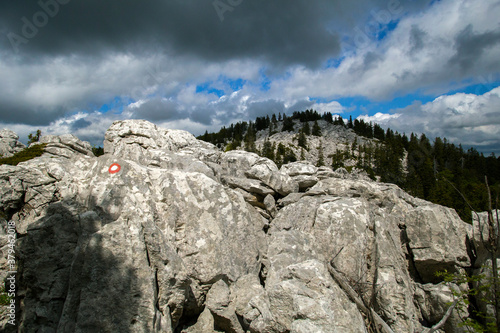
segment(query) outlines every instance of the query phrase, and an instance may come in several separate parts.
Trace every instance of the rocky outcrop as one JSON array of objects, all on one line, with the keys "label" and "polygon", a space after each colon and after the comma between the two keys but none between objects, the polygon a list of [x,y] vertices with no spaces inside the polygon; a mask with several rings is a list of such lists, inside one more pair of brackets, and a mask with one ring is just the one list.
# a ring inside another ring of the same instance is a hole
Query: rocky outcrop
[{"label": "rocky outcrop", "polygon": [[[298,120],[294,120],[294,130],[281,132],[283,122],[278,121],[274,132],[270,133],[268,129],[257,132],[255,145],[257,149],[262,150],[266,141],[273,145],[277,146],[281,144],[292,151],[297,158],[303,155],[305,160],[317,164],[320,158],[320,152],[322,152],[324,163],[326,165],[332,165],[332,156],[338,152],[350,152],[354,156],[360,156],[360,151],[359,147],[365,145],[374,145],[380,142],[376,139],[370,139],[357,135],[354,130],[338,125],[333,125],[323,120],[317,120],[318,125],[321,130],[321,136],[307,135],[307,150],[298,146],[298,133],[306,123]],[[346,166],[352,167],[356,166],[357,158],[348,158],[344,161]],[[314,124],[313,120],[308,122],[311,129]]]},{"label": "rocky outcrop", "polygon": [[92,146],[88,142],[82,141],[73,135],[69,134],[58,136],[51,135],[43,136],[40,141],[33,144],[45,144],[44,151],[46,156],[53,157],[60,157],[71,158],[80,155],[84,155],[88,156],[93,157]]},{"label": "rocky outcrop", "polygon": [[19,136],[14,132],[3,128],[0,132],[0,157],[9,157],[25,148],[25,145],[19,141]]},{"label": "rocky outcrop", "polygon": [[[473,269],[473,273],[478,276],[483,276],[483,279],[474,282],[474,287],[479,290],[478,299],[484,299],[488,302],[481,302],[477,304],[480,311],[488,316],[492,320],[495,316],[493,293],[489,291],[492,287],[492,277],[493,267],[492,256],[493,250],[491,247],[491,239],[494,239],[494,235],[498,235],[498,224],[500,213],[499,209],[492,212],[493,224],[493,228],[489,229],[488,216],[488,212],[473,214],[473,222],[472,226],[469,230],[469,236],[472,241],[472,247],[474,255]],[[500,264],[500,249],[498,249],[496,254],[497,268]],[[490,230],[492,234],[490,237]]]},{"label": "rocky outcrop", "polygon": [[[5,324],[4,330],[27,332],[298,332],[367,332],[370,320],[331,273],[333,268],[355,290],[366,306],[372,309],[396,332],[417,332],[436,323],[447,309],[450,292],[434,275],[440,269],[459,272],[471,265],[467,252],[468,227],[453,210],[411,197],[396,186],[372,181],[363,175],[300,163],[285,165],[279,170],[272,161],[244,151],[219,152],[214,146],[200,142],[186,132],[161,129],[150,123],[135,120],[115,122],[106,134],[105,155],[98,157],[89,155],[88,145],[67,136],[42,138],[52,149],[41,157],[13,166],[0,166],[0,205],[2,209],[0,244],[5,255],[7,221],[17,227],[17,328]],[[444,331],[461,332],[454,316]],[[0,264],[6,272],[7,263],[3,258]],[[117,163],[120,169],[109,169]]]}]

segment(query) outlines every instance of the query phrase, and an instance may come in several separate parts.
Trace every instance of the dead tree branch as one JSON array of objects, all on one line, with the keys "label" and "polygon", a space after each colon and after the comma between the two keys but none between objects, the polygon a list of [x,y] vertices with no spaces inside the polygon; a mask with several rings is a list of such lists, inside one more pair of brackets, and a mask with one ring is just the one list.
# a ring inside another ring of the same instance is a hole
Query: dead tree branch
[{"label": "dead tree branch", "polygon": [[346,293],[350,299],[354,302],[360,311],[368,317],[373,319],[376,327],[382,327],[382,332],[389,333],[394,333],[390,327],[387,324],[373,309],[366,306],[361,298],[354,290],[343,276],[334,268],[332,262],[327,265],[329,271],[333,278]]},{"label": "dead tree branch", "polygon": [[430,333],[434,332],[443,327],[446,322],[451,315],[453,311],[459,300],[458,298],[457,298],[448,309],[442,319],[436,324],[429,329],[427,330],[425,330],[421,333]]}]

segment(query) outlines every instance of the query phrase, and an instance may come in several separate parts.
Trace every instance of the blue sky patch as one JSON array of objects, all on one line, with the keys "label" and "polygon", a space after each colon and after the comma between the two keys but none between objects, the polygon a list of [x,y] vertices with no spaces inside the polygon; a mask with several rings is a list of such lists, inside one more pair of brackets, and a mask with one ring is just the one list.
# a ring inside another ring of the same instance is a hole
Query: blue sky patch
[{"label": "blue sky patch", "polygon": [[225,95],[225,93],[223,90],[217,89],[212,87],[213,82],[206,82],[202,84],[196,86],[196,93],[203,93],[210,94],[214,94],[220,98],[221,97]]},{"label": "blue sky patch", "polygon": [[118,112],[119,113],[123,112],[124,108],[135,101],[133,99],[129,98],[124,98],[119,96],[115,96],[113,100],[100,106],[98,110],[98,111],[102,113],[106,113],[110,111]]}]

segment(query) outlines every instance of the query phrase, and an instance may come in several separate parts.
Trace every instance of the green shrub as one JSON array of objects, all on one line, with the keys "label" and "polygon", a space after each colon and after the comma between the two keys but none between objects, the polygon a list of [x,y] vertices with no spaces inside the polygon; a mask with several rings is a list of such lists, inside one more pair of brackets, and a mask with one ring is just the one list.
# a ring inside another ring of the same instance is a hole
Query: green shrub
[{"label": "green shrub", "polygon": [[98,147],[94,145],[92,148],[92,150],[93,154],[97,157],[104,155],[104,151],[103,147]]},{"label": "green shrub", "polygon": [[6,164],[11,165],[16,165],[22,162],[24,162],[40,156],[44,153],[44,150],[46,146],[46,144],[37,144],[39,145],[34,145],[19,152],[14,154],[13,156],[5,158],[0,158],[0,165]]},{"label": "green shrub", "polygon": [[[478,301],[494,306],[494,300],[482,297],[479,295],[487,295],[493,293],[493,279],[483,274],[469,276],[467,273],[449,273],[447,270],[436,272],[435,276],[442,278],[449,287],[453,294],[454,298],[459,300],[455,309],[459,314],[462,321],[458,327],[466,327],[469,332],[485,333],[490,332],[498,332],[496,326],[494,317],[490,317],[486,314],[479,311],[471,305],[471,299],[474,298]],[[453,286],[467,284],[469,288],[466,290],[455,289]],[[476,287],[470,287],[476,285]]]},{"label": "green shrub", "polygon": [[5,291],[5,289],[3,285],[1,285],[0,288],[0,305],[9,305],[11,300],[11,299]]}]

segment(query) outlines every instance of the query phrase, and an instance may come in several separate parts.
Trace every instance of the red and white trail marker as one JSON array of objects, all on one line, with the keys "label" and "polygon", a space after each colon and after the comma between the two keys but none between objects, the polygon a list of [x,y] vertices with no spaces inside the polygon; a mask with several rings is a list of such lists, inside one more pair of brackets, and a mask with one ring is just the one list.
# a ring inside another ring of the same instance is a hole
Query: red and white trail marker
[{"label": "red and white trail marker", "polygon": [[117,163],[113,163],[109,168],[109,173],[112,174],[118,173],[121,169],[121,166]]}]

